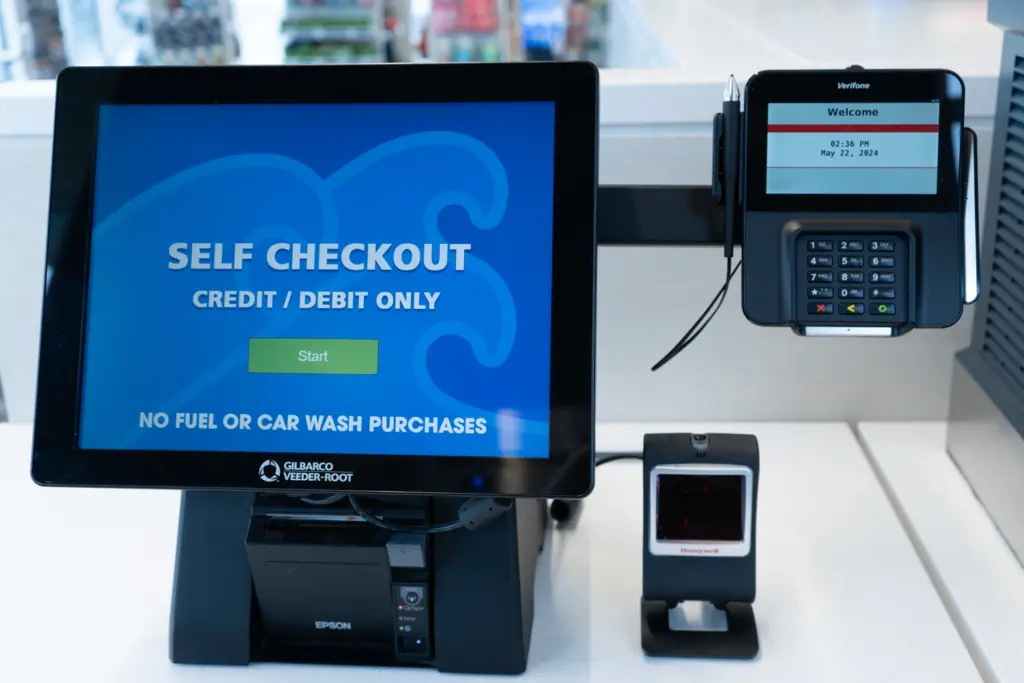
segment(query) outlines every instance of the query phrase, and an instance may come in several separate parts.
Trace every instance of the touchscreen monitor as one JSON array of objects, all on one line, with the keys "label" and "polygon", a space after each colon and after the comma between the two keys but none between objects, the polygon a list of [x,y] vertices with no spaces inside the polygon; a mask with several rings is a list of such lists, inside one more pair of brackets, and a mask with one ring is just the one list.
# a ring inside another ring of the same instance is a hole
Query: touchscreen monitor
[{"label": "touchscreen monitor", "polygon": [[[51,238],[60,251],[45,303],[33,474],[42,483],[193,487],[340,486],[366,491],[580,496],[591,488],[593,446],[593,369],[597,91],[595,69],[589,65],[461,65],[347,68],[135,69],[72,69],[59,80]],[[61,186],[84,167],[89,173],[75,188]],[[71,217],[55,212],[59,203],[78,207]],[[322,88],[335,75],[337,95]]]},{"label": "touchscreen monitor", "polygon": [[99,112],[79,437],[82,449],[284,452],[288,453],[547,458],[549,449],[554,143],[554,102],[489,102],[483,103],[103,105]]}]

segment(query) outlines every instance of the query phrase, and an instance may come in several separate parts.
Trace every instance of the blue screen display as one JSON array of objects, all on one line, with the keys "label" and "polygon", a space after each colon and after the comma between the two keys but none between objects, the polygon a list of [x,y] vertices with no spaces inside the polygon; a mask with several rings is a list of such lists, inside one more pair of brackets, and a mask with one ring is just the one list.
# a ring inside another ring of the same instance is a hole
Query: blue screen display
[{"label": "blue screen display", "polygon": [[555,104],[520,103],[204,105],[109,105],[100,110],[89,275],[79,447],[97,449],[544,458],[548,457]]}]

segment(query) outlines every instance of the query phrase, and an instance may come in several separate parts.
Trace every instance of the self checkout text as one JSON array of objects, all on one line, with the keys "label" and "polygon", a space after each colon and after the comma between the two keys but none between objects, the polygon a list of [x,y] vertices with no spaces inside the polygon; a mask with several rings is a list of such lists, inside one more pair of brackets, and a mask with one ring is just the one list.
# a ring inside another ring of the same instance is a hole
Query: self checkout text
[{"label": "self checkout text", "polygon": [[[420,244],[408,243],[393,244],[389,243],[274,243],[265,250],[263,259],[268,267],[275,271],[400,271],[407,272],[422,269],[432,272],[448,270],[463,271],[471,245],[463,243]],[[172,270],[215,271],[241,270],[253,260],[255,244],[251,243],[197,243],[179,242],[170,244],[168,268]]]},{"label": "self checkout text", "polygon": [[306,415],[271,413],[227,413],[220,415],[210,412],[139,412],[139,429],[148,429],[256,431],[275,432],[361,432],[454,435],[482,435],[488,433],[487,419],[458,416],[366,416],[311,414]]},{"label": "self checkout text", "polygon": [[[359,272],[464,271],[471,245],[464,243],[421,244],[407,243],[281,243],[270,244],[261,256],[267,267],[274,272],[342,271]],[[389,291],[283,290],[201,290],[193,291],[192,304],[197,309],[258,309],[291,308],[327,310],[363,310],[370,306],[383,310],[436,310],[440,296],[438,291]],[[173,271],[240,271],[254,260],[255,245],[251,243],[175,242],[168,247],[168,268]]]}]

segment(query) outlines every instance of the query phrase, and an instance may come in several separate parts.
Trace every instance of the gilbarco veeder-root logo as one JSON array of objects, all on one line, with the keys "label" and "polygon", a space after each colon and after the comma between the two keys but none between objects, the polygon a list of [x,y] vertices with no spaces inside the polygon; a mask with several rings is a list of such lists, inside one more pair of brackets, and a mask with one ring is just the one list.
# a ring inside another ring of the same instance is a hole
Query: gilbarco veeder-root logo
[{"label": "gilbarco veeder-root logo", "polygon": [[348,483],[352,483],[353,473],[349,472],[335,471],[333,463],[326,461],[291,461],[285,462],[283,468],[276,460],[266,460],[259,467],[259,477],[265,482],[272,483],[280,481],[293,482]]}]

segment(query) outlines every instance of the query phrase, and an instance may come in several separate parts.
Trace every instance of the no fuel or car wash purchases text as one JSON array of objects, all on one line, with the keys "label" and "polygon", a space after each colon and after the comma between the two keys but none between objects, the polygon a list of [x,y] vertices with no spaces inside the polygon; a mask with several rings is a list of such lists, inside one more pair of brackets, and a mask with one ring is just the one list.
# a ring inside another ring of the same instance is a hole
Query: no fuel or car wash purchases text
[{"label": "no fuel or car wash purchases text", "polygon": [[[433,273],[451,268],[458,272],[465,270],[465,256],[472,249],[470,244],[354,243],[309,243],[305,244],[275,243],[266,250],[265,263],[273,271],[350,271],[409,272],[422,268]],[[253,258],[254,243],[192,243],[180,242],[169,245],[169,270],[230,271],[243,269]],[[278,305],[288,309],[292,300],[292,292],[286,292],[282,298],[276,290],[197,290],[191,299],[196,308],[273,308]],[[316,291],[300,291],[297,304],[301,308],[364,310],[369,292]],[[434,310],[440,292],[378,292],[373,299],[379,309]]]}]

